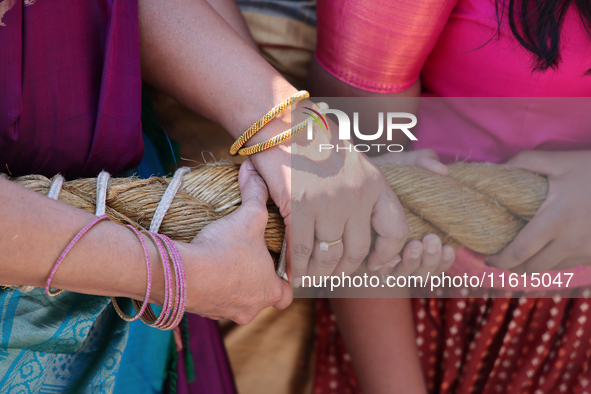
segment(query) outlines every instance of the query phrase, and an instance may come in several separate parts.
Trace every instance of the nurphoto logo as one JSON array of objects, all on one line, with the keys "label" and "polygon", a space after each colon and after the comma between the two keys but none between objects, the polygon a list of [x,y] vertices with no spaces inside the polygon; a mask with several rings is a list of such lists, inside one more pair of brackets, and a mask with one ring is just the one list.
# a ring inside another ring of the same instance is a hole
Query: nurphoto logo
[{"label": "nurphoto logo", "polygon": [[[353,132],[357,139],[364,141],[375,141],[381,138],[384,132],[384,123],[386,123],[386,138],[389,143],[395,132],[402,131],[411,141],[416,141],[417,139],[410,129],[417,125],[417,119],[414,114],[403,112],[378,112],[378,131],[372,134],[364,134],[359,129],[359,112],[353,112]],[[304,107],[314,113],[303,112],[308,115],[323,129],[323,124],[328,131],[328,126],[324,116],[326,114],[332,114],[336,116],[338,122],[339,132],[339,140],[351,140],[351,122],[348,115],[343,111],[336,109],[330,109],[321,103],[319,111],[306,107]],[[374,143],[369,144],[348,144],[344,146],[329,144],[319,144],[319,151],[328,150],[344,150],[362,152],[367,152],[373,147],[377,148],[378,153],[382,149],[392,152],[400,152],[404,149],[402,145],[398,144]],[[309,141],[313,139],[313,122],[308,122],[307,131],[307,137]]]}]

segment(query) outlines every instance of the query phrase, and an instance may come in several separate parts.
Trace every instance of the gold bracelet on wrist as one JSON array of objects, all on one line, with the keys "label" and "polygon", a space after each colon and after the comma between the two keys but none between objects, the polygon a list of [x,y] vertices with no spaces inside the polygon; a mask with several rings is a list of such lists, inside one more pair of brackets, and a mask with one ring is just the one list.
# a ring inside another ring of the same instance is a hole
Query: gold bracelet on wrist
[{"label": "gold bracelet on wrist", "polygon": [[[242,146],[255,134],[262,128],[287,108],[293,104],[310,97],[309,93],[304,90],[296,93],[285,100],[273,108],[255,123],[238,138],[231,147],[229,153],[233,156],[237,154]],[[261,144],[257,144],[256,146]]]},{"label": "gold bracelet on wrist", "polygon": [[265,150],[275,146],[281,143],[302,131],[307,125],[310,119],[306,119],[306,120],[293,127],[286,131],[270,139],[252,146],[243,148],[238,151],[238,155],[248,156]]}]

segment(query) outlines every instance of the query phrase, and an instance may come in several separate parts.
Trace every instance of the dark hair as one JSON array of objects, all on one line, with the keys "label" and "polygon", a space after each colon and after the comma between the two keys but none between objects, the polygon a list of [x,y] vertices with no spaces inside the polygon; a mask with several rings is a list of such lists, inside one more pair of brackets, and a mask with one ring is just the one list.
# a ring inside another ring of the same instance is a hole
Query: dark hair
[{"label": "dark hair", "polygon": [[[509,0],[508,10],[505,6],[505,0],[495,0],[499,33],[503,17],[507,11],[510,29],[520,44],[527,50],[533,54],[533,63],[532,67],[534,71],[544,71],[550,69],[556,69],[561,60],[560,53],[560,39],[563,22],[569,7],[574,3],[577,8],[581,21],[591,38],[591,0]],[[591,75],[591,69],[584,74]]]}]

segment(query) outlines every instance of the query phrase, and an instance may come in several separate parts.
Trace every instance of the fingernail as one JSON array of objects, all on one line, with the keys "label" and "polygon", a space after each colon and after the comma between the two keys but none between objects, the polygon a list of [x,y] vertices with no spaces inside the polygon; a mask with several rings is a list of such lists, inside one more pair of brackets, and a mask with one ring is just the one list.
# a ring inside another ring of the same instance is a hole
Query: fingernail
[{"label": "fingernail", "polygon": [[251,170],[255,170],[255,169],[254,165],[250,159],[246,161],[245,160],[245,164],[247,169],[253,171]]},{"label": "fingernail", "polygon": [[443,259],[446,260],[452,260],[454,257],[454,250],[451,248],[444,248],[443,253]]},{"label": "fingernail", "polygon": [[423,249],[421,245],[420,247],[412,249],[411,248],[410,256],[411,258],[416,259],[420,257],[422,250]]},{"label": "fingernail", "polygon": [[388,266],[392,268],[396,267],[401,260],[400,256],[397,256],[393,261],[387,264]]},{"label": "fingernail", "polygon": [[438,250],[439,244],[439,242],[437,238],[432,238],[434,239],[429,239],[426,243],[426,249],[427,253],[431,254],[435,254]]},{"label": "fingernail", "polygon": [[292,282],[292,286],[296,288],[299,288],[301,284],[302,279],[300,278],[295,278]]},{"label": "fingernail", "polygon": [[372,271],[377,271],[381,269],[382,267],[383,269],[383,264],[372,268],[369,269]]}]

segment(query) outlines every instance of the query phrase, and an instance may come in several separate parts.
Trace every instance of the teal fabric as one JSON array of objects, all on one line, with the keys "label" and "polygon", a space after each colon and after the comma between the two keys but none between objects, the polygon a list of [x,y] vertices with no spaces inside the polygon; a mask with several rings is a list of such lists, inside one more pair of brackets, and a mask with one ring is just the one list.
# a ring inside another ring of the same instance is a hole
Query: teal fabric
[{"label": "teal fabric", "polygon": [[[28,293],[22,293],[14,288],[1,288],[0,296],[0,392],[10,394],[27,394],[31,393],[48,394],[71,393],[108,394],[139,394],[162,393],[169,345],[172,337],[172,331],[162,331],[147,326],[139,321],[128,323],[118,317],[108,297],[94,296],[68,292],[64,292],[54,297],[45,296],[44,289],[36,288]],[[140,176],[164,173],[150,140],[144,137],[146,152],[140,166],[134,172]],[[131,303],[127,300],[119,300],[127,313],[132,313]]]},{"label": "teal fabric", "polygon": [[[161,393],[164,382],[170,344],[172,337],[172,331],[163,331],[149,327],[140,321],[136,321],[129,324],[129,334],[126,347],[122,358],[120,368],[115,381],[114,394],[154,394]],[[153,305],[154,313],[159,314],[161,308]]]},{"label": "teal fabric", "polygon": [[0,289],[1,318],[0,323],[0,371],[2,391],[8,393],[39,393],[43,394],[66,393],[112,393],[116,375],[126,345],[129,326],[116,315],[108,298],[65,292],[53,298],[45,296],[43,289],[37,288],[31,292],[24,294],[15,289]]},{"label": "teal fabric", "polygon": [[[148,93],[144,90],[142,93],[142,125],[144,140],[148,137],[151,143],[149,145],[153,151],[149,154],[156,154],[159,166],[165,170],[159,176],[167,175],[173,173],[181,159],[180,152],[180,144],[169,137],[166,131],[157,118],[152,102]],[[145,159],[146,153],[143,154]]]},{"label": "teal fabric", "polygon": [[46,394],[69,393],[119,393],[123,394],[138,393],[162,393],[167,354],[171,333],[151,328],[140,322],[126,323],[116,315],[109,298],[65,292],[53,298],[47,297],[42,289],[36,288],[32,292],[24,294],[15,289],[0,289],[1,318],[0,323],[0,374],[3,378],[0,383],[2,393],[35,393]]}]

